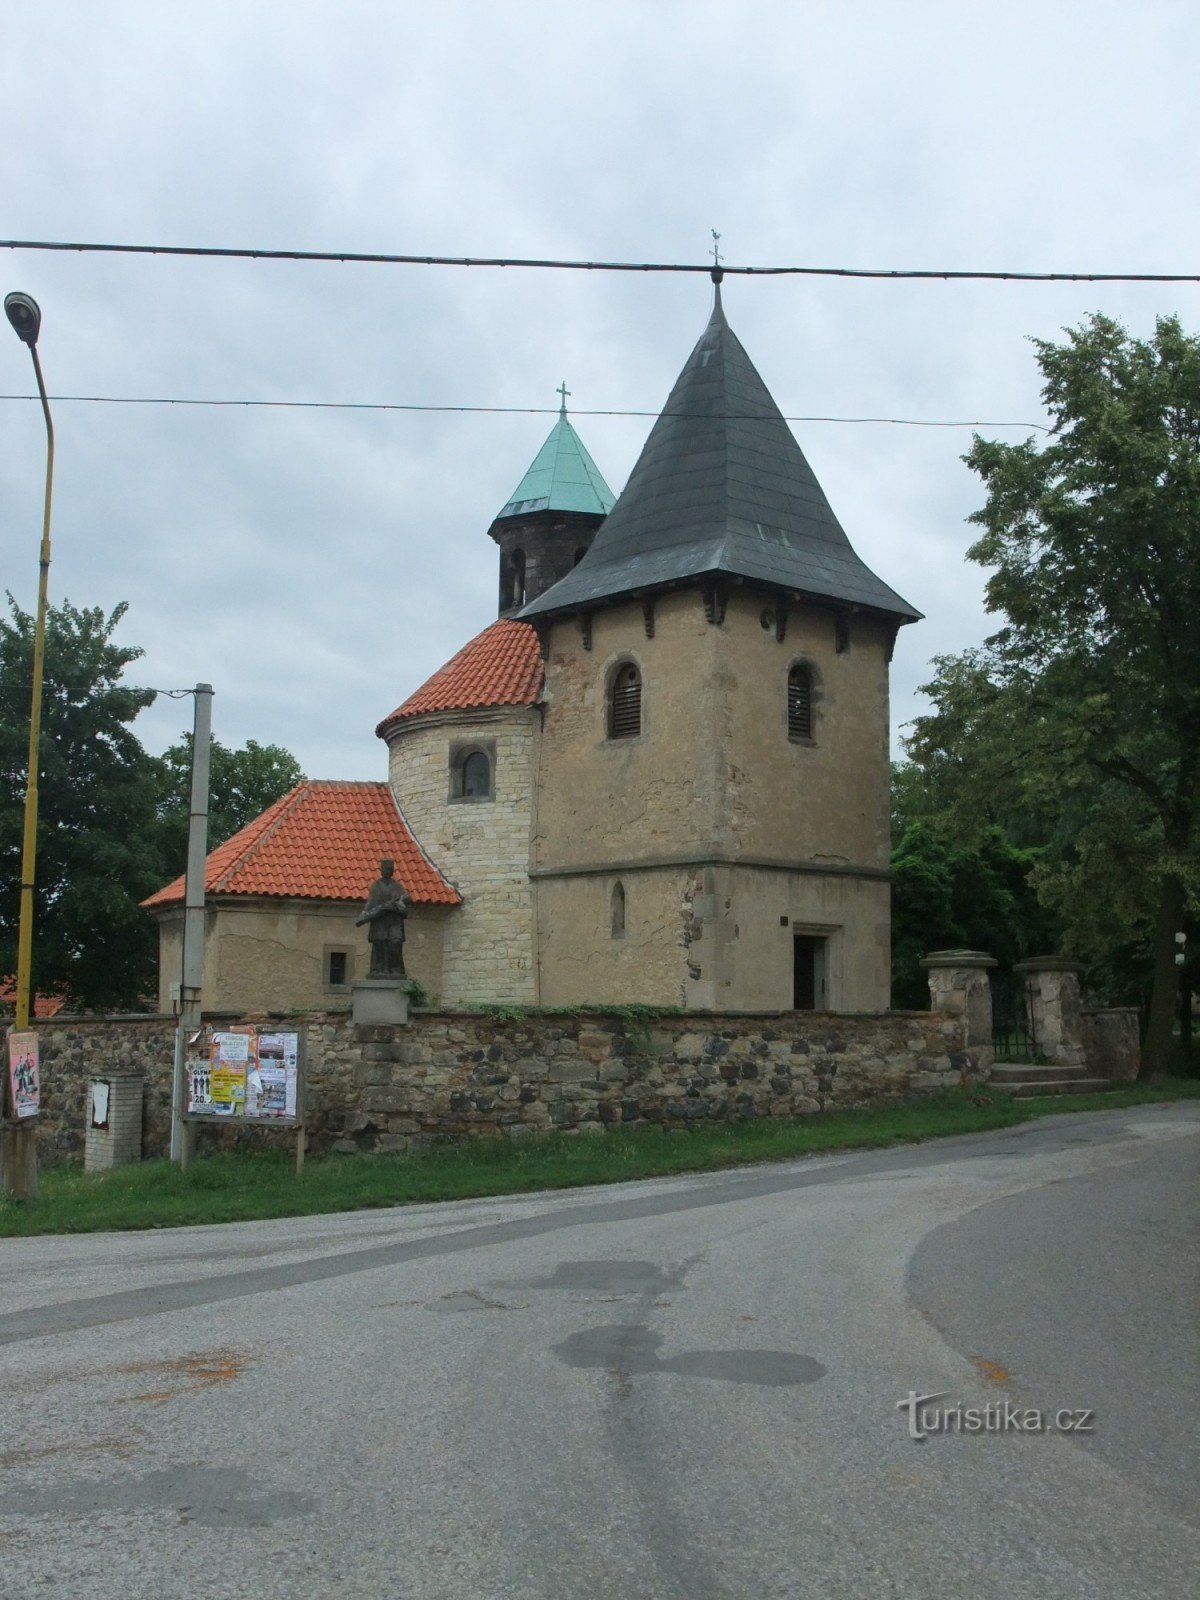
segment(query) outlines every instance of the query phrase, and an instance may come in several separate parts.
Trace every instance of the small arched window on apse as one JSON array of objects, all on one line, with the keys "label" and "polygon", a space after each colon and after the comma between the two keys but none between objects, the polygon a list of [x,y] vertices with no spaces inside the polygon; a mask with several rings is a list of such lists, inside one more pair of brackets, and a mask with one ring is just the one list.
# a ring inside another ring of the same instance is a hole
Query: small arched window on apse
[{"label": "small arched window on apse", "polygon": [[608,709],[608,734],[610,739],[637,737],[641,731],[642,680],[638,667],[633,662],[625,662],[617,667],[611,682]]},{"label": "small arched window on apse", "polygon": [[485,800],[493,798],[492,763],[488,752],[476,748],[456,752],[452,759],[451,776],[451,796],[455,799]]},{"label": "small arched window on apse", "polygon": [[611,918],[611,933],[613,938],[623,938],[626,930],[626,894],[622,884],[618,881],[612,889],[610,906]]},{"label": "small arched window on apse", "polygon": [[814,734],[813,699],[813,670],[804,663],[797,663],[789,669],[787,688],[787,725],[789,738],[798,741],[812,741]]}]

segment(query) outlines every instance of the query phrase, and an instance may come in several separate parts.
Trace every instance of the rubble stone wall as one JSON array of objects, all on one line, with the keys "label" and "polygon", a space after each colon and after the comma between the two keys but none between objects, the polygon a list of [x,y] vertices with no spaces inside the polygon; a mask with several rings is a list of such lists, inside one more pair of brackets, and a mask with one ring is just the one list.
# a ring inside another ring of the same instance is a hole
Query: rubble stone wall
[{"label": "rubble stone wall", "polygon": [[[286,1020],[307,1030],[309,1148],[315,1151],[391,1151],[468,1135],[520,1139],[550,1129],[596,1134],[615,1126],[669,1125],[800,1114],[881,1104],[986,1076],[991,1054],[965,1045],[962,1020],[936,1012],[637,1015],[598,1011],[566,1014],[414,1013],[407,1026],[356,1026],[342,1013],[315,1013]],[[86,1081],[114,1067],[139,1067],[146,1073],[143,1156],[162,1156],[168,1149],[173,1026],[170,1018],[40,1022],[44,1107],[38,1134],[42,1160],[78,1158],[84,1149]],[[204,1131],[201,1147],[247,1141],[291,1144],[289,1132],[228,1127]]]}]

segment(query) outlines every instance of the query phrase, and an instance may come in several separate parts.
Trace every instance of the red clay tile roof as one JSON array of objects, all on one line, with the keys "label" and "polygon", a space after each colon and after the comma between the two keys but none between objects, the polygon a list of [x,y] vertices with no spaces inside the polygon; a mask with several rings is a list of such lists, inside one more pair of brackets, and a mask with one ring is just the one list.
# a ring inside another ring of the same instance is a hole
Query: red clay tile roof
[{"label": "red clay tile roof", "polygon": [[384,738],[396,723],[408,717],[435,711],[535,704],[542,691],[544,672],[536,632],[530,624],[510,619],[499,619],[474,638],[431,678],[377,726],[376,734]]},{"label": "red clay tile roof", "polygon": [[[65,1002],[61,995],[47,995],[35,994],[33,998],[33,1014],[36,1019],[48,1019],[54,1017],[62,1008]],[[10,1008],[15,1008],[16,994],[16,981],[15,976],[0,980],[0,1012],[5,1012]]]},{"label": "red clay tile roof", "polygon": [[[380,859],[389,857],[395,860],[396,875],[415,903],[459,904],[460,896],[427,857],[401,817],[387,783],[308,781],[300,784],[207,857],[205,883],[208,895],[278,896],[361,902],[378,875]],[[184,876],[142,901],[143,908],[158,909],[184,901]]]}]

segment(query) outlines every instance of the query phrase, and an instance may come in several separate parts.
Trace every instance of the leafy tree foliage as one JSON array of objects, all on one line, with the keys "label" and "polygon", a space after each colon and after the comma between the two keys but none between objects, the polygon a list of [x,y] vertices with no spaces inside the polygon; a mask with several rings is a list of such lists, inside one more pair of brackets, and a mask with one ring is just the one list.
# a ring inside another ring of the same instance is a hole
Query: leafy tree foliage
[{"label": "leafy tree foliage", "polygon": [[1013,847],[996,827],[987,828],[973,844],[954,843],[933,823],[913,819],[907,823],[892,856],[893,1003],[901,1008],[924,1009],[928,1004],[927,976],[919,960],[932,949],[967,948],[984,949],[1006,966],[1046,948],[1054,936],[1050,917],[1038,901],[1032,878],[1040,852]]},{"label": "leafy tree foliage", "polygon": [[[304,774],[294,755],[278,745],[262,745],[250,739],[242,749],[230,749],[213,739],[210,746],[208,845],[209,851],[232,836],[304,779]],[[161,757],[161,790],[159,808],[164,874],[168,878],[185,869],[190,804],[192,735],[188,732]]]},{"label": "leafy tree foliage", "polygon": [[1045,846],[1034,875],[1044,904],[1059,910],[1065,943],[1081,950],[1120,992],[1122,961],[1146,949],[1145,974],[1123,970],[1127,988],[1143,975],[1148,1014],[1143,1056],[1151,1069],[1167,1065],[1177,984],[1173,942],[1200,890],[1200,345],[1174,318],[1160,318],[1152,341],[1136,340],[1109,318],[1096,315],[1058,344],[1035,340],[1052,427],[1049,443],[1001,444],[976,438],[966,461],[983,479],[988,501],[971,519],[985,530],[968,555],[990,569],[987,606],[1006,621],[983,649],[935,661],[934,713],[917,720],[909,749],[943,817],[957,816],[959,829],[1003,823],[1013,843]]},{"label": "leafy tree foliage", "polygon": [[[33,975],[37,991],[65,993],[78,1006],[116,1008],[138,1004],[153,970],[156,933],[137,903],[161,882],[156,830],[157,762],[143,750],[130,725],[154,695],[121,683],[125,669],[143,654],[139,649],[115,642],[114,635],[126,609],[123,604],[106,616],[100,608],[78,609],[66,601],[47,615],[41,745]],[[35,621],[8,596],[10,616],[0,619],[0,974],[16,971],[20,868]]]},{"label": "leafy tree foliage", "polygon": [[[101,1010],[136,1008],[156,991],[157,929],[138,902],[184,870],[190,796],[190,734],[157,759],[145,751],[131,726],[154,697],[154,691],[129,687],[121,679],[143,652],[113,638],[127,607],[79,609],[66,602],[48,612],[40,764],[33,973],[36,991],[63,994],[76,1007]],[[34,621],[9,597],[10,617],[0,620],[0,976],[16,971],[20,868],[33,648]],[[224,841],[304,777],[296,760],[283,748],[249,741],[242,751],[212,745],[209,847]]]}]

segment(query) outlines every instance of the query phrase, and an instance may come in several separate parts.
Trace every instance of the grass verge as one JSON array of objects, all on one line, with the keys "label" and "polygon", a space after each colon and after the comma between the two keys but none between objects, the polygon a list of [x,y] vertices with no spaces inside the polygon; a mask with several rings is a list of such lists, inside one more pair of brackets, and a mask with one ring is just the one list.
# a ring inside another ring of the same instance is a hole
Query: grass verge
[{"label": "grass verge", "polygon": [[260,1152],[207,1157],[194,1162],[186,1176],[166,1160],[138,1163],[104,1174],[85,1174],[74,1164],[48,1169],[40,1175],[38,1199],[24,1203],[0,1198],[0,1236],[143,1229],[303,1215],[564,1188],[715,1169],[839,1150],[866,1149],[1010,1126],[1041,1116],[1200,1097],[1200,1081],[1176,1080],[1101,1094],[1017,1101],[984,1089],[957,1090],[878,1110],[829,1112],[790,1120],[762,1120],[672,1130],[619,1128],[600,1138],[551,1134],[516,1145],[505,1140],[473,1140],[400,1155],[311,1159],[298,1179],[289,1154]]}]

